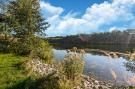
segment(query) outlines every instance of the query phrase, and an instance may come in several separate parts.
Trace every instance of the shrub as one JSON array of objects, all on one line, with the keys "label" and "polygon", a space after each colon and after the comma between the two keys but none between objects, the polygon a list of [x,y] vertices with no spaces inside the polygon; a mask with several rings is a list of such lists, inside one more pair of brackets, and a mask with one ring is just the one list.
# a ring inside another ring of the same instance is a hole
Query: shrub
[{"label": "shrub", "polygon": [[38,58],[44,60],[44,62],[49,63],[51,63],[53,58],[53,55],[52,48],[47,41],[45,41],[38,37],[36,37],[32,36],[27,38],[21,39],[17,39],[16,37],[16,41],[12,42],[11,46],[9,47],[11,47],[11,51],[16,54],[19,55],[29,55],[30,53],[30,57],[33,58]]},{"label": "shrub", "polygon": [[29,39],[16,39],[16,41],[14,41],[10,44],[10,48],[11,52],[12,52],[17,55],[29,55],[31,49],[30,46],[31,45]]},{"label": "shrub", "polygon": [[65,74],[66,79],[71,80],[75,86],[77,84],[80,82],[82,73],[83,73],[84,65],[84,61],[82,60],[83,56],[81,54],[74,52],[70,53],[65,56],[63,63],[62,61],[62,69],[64,76]]},{"label": "shrub", "polygon": [[33,42],[34,42],[33,45],[32,50],[30,54],[30,57],[33,58],[38,58],[42,60],[46,63],[52,63],[53,59],[53,55],[52,48],[49,44],[48,42],[38,38],[35,38]]},{"label": "shrub", "polygon": [[10,45],[9,41],[5,40],[1,40],[0,38],[0,52],[9,52],[9,43]]}]

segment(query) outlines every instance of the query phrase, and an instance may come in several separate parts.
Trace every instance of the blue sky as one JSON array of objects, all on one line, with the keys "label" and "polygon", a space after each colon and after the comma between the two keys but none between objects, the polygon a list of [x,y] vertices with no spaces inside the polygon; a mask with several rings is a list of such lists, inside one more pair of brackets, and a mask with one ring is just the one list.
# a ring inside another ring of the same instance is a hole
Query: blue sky
[{"label": "blue sky", "polygon": [[79,13],[79,17],[80,16],[85,13],[85,11],[87,8],[88,7],[92,5],[94,4],[92,3],[101,3],[105,1],[106,0],[42,0],[45,2],[51,3],[51,5],[52,5],[64,8],[66,10],[63,12],[63,16],[64,15],[72,11],[73,12],[78,12]]},{"label": "blue sky", "polygon": [[41,11],[43,15],[46,19],[51,25],[46,31],[46,34],[49,36],[64,36],[68,35],[85,34],[89,34],[93,33],[98,32],[112,31],[116,29],[120,30],[124,30],[130,28],[135,28],[135,0],[42,0],[41,2],[40,0]]}]

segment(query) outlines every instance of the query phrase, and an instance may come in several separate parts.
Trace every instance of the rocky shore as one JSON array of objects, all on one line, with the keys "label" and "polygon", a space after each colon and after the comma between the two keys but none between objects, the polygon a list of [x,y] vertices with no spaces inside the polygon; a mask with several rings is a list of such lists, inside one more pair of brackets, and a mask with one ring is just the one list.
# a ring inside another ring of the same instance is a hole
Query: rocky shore
[{"label": "rocky shore", "polygon": [[112,86],[113,85],[106,82],[97,80],[91,76],[83,75],[82,78],[81,84],[76,87],[75,89],[111,89]]},{"label": "rocky shore", "polygon": [[115,85],[115,84],[110,82],[104,81],[99,80],[92,76],[83,75],[82,78],[81,84],[76,87],[75,89],[135,89],[133,88],[129,88],[128,86],[122,85]]},{"label": "rocky shore", "polygon": [[[132,89],[134,88],[129,88],[125,86],[119,86],[119,87],[114,85],[113,83],[109,83],[105,81],[98,80],[91,76],[83,75],[82,76],[82,80],[80,84],[73,89]],[[57,71],[54,66],[47,64],[46,64],[41,61],[37,59],[32,59],[34,60],[31,60],[25,63],[27,69],[31,69],[32,72],[41,76],[44,76],[54,72],[58,72]]]},{"label": "rocky shore", "polygon": [[57,71],[54,67],[54,66],[47,64],[44,63],[38,59],[32,59],[34,60],[27,61],[25,64],[27,70],[29,70],[30,68],[31,72],[33,72],[35,74],[42,76],[44,76],[50,74],[55,71]]}]

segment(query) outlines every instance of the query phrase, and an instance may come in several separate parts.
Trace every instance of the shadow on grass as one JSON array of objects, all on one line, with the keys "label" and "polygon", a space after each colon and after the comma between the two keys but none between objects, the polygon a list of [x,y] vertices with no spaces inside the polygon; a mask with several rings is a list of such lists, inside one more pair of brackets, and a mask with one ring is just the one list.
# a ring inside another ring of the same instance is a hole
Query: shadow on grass
[{"label": "shadow on grass", "polygon": [[55,76],[53,72],[52,74],[48,75],[48,76],[36,79],[33,79],[30,77],[15,85],[9,88],[6,89],[60,89],[58,81],[58,77]]},{"label": "shadow on grass", "polygon": [[31,78],[30,77],[22,81],[11,87],[7,88],[8,89],[28,89],[28,85],[31,81]]},{"label": "shadow on grass", "polygon": [[29,60],[25,60],[25,61],[20,62],[12,65],[12,67],[16,68],[18,70],[22,70],[23,69],[24,70],[25,69],[24,64]]}]

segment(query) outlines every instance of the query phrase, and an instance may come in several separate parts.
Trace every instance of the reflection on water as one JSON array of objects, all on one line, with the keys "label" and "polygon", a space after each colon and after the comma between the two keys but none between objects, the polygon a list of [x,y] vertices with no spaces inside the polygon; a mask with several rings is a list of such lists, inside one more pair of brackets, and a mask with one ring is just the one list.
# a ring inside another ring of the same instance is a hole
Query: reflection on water
[{"label": "reflection on water", "polygon": [[120,45],[110,45],[112,44],[108,45],[97,45],[93,44],[95,45],[90,45],[91,47],[89,48],[96,49],[100,49],[112,51],[123,52],[124,53],[128,51],[131,52],[134,47],[135,49],[135,47],[134,43],[133,45],[126,45],[120,44],[122,45],[118,44]]},{"label": "reflection on water", "polygon": [[[106,56],[99,55],[88,53],[87,52],[84,56],[85,65],[84,74],[85,74],[89,75],[90,73],[93,74],[99,78],[103,80],[113,80],[113,77],[110,71],[110,70],[114,70],[112,71],[115,72],[117,76],[116,81],[119,82],[123,82],[128,80],[134,76],[135,74],[135,62],[131,61],[128,61],[128,60],[121,57],[119,58],[110,58]],[[64,56],[67,54],[66,50],[58,50],[54,49],[53,52],[54,50],[54,54],[57,61],[59,61],[63,60]]]},{"label": "reflection on water", "polygon": [[127,71],[131,71],[131,72],[135,73],[135,62],[131,61],[126,62],[125,64]]}]

